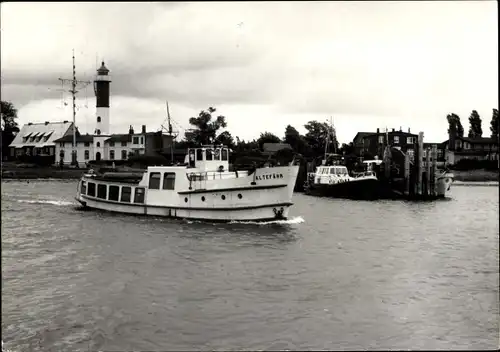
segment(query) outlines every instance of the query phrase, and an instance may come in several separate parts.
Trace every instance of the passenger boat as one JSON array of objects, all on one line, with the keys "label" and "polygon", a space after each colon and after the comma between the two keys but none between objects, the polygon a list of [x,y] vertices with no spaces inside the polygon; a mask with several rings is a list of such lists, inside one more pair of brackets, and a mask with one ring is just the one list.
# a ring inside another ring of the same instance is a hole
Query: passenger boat
[{"label": "passenger boat", "polygon": [[188,149],[184,164],[168,166],[149,166],[146,170],[138,172],[97,172],[91,171],[84,174],[79,182],[76,198],[84,207],[122,213],[151,215],[178,218],[214,221],[267,221],[287,218],[292,202],[293,191],[299,169],[295,157],[287,166],[260,167],[249,170],[229,171],[229,149],[224,146],[204,146]]}]

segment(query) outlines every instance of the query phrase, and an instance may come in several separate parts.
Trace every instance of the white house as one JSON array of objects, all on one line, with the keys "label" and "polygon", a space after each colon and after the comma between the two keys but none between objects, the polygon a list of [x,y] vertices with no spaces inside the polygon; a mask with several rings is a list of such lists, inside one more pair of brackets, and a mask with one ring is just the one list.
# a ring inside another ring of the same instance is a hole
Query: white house
[{"label": "white house", "polygon": [[68,135],[72,135],[72,123],[67,121],[59,122],[47,122],[41,123],[29,123],[23,126],[10,145],[9,145],[11,156],[15,157],[22,155],[56,155],[56,143],[54,141]]}]

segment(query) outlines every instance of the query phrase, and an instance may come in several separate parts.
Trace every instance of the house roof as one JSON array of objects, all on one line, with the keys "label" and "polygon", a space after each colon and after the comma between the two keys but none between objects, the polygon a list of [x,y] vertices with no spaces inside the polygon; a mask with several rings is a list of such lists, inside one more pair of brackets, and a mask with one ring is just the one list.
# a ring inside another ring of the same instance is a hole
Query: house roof
[{"label": "house roof", "polygon": [[[92,143],[93,141],[93,136],[91,135],[82,135],[78,133],[77,132],[76,138],[76,142],[79,143],[85,143],[83,142]],[[72,134],[66,134],[68,135],[53,141],[56,143],[65,142],[65,143],[74,141],[73,140],[73,138]]]},{"label": "house roof", "polygon": [[358,132],[353,139],[353,143],[359,136],[361,139],[364,138],[366,136],[373,134],[373,132]]},{"label": "house roof", "polygon": [[498,144],[498,139],[489,137],[470,138],[468,137],[457,137],[457,139],[462,139],[460,140],[466,141],[472,144]]},{"label": "house roof", "polygon": [[[63,122],[28,123],[24,125],[9,146],[10,147],[20,148],[25,147],[33,147],[40,148],[46,146],[50,146],[54,145],[56,139],[63,137],[67,133],[71,133],[72,122],[65,121]],[[36,138],[32,142],[31,140],[32,136]],[[25,140],[27,136],[28,140]]]},{"label": "house roof", "polygon": [[132,135],[128,134],[113,134],[115,135],[111,135],[111,137],[105,140],[105,143],[114,142],[130,142],[131,140]]},{"label": "house roof", "polygon": [[270,155],[271,155],[283,149],[290,149],[291,151],[292,147],[287,143],[264,143],[263,146],[263,154]]}]

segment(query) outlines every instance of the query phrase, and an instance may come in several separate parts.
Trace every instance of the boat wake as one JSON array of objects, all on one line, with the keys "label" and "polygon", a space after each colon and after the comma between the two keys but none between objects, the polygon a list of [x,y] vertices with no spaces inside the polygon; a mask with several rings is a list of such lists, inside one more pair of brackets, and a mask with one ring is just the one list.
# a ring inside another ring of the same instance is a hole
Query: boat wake
[{"label": "boat wake", "polygon": [[19,200],[17,201],[21,203],[38,204],[49,204],[58,206],[62,206],[75,205],[75,203],[66,201],[56,200]]},{"label": "boat wake", "polygon": [[299,224],[305,222],[305,219],[300,216],[292,218],[285,220],[276,220],[263,222],[251,221],[232,221],[228,223],[231,224],[245,224],[258,225],[262,226],[275,224],[286,225],[292,225]]}]

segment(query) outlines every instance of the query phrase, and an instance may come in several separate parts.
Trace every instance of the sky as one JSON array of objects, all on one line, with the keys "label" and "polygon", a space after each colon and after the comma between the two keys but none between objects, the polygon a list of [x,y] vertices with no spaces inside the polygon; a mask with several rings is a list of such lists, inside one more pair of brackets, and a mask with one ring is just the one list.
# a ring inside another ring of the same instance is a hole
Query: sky
[{"label": "sky", "polygon": [[[92,81],[95,77],[97,65],[104,60],[112,78],[110,112],[112,133],[127,133],[130,124],[137,130],[146,124],[148,131],[158,131],[165,122],[167,99],[175,128],[182,137],[190,118],[211,106],[227,119],[229,133],[246,140],[255,138],[267,131],[282,137],[288,123],[304,134],[304,124],[311,120],[326,121],[332,117],[340,143],[352,141],[357,132],[391,128],[424,132],[425,142],[440,142],[448,139],[446,115],[453,112],[459,115],[467,131],[470,112],[476,109],[483,119],[483,134],[489,137],[489,127],[493,108],[498,108],[498,21],[496,1],[423,1],[265,2],[56,3],[2,2],[1,7],[1,98],[13,103],[18,110],[18,123],[72,120],[71,96],[57,78],[72,78],[72,49],[75,53],[77,79]],[[93,133],[96,119],[93,86],[80,87],[76,120],[81,132]]]}]

